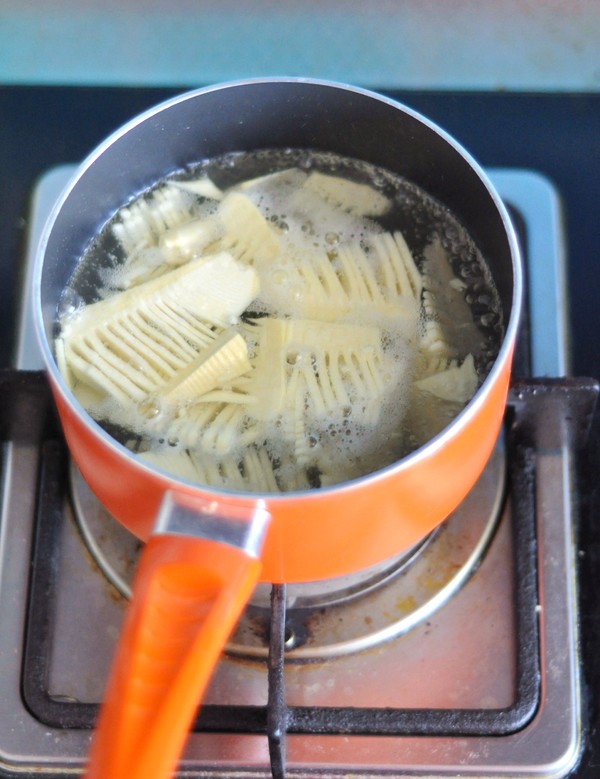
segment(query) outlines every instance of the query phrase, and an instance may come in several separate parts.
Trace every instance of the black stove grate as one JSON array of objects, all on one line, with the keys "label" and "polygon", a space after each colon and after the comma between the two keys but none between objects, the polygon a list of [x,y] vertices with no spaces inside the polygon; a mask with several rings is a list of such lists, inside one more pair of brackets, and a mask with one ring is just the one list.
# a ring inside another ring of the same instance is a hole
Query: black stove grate
[{"label": "black stove grate", "polygon": [[[286,706],[284,678],[286,618],[284,585],[272,587],[270,645],[268,664],[268,706],[205,705],[200,711],[193,728],[204,731],[264,734],[268,739],[273,777],[284,777],[286,733],[434,735],[449,736],[506,735],[524,728],[535,715],[540,699],[540,659],[537,599],[535,475],[535,446],[560,442],[566,430],[574,445],[583,443],[591,421],[599,386],[595,381],[583,379],[531,380],[513,382],[506,417],[510,497],[515,556],[517,635],[517,668],[515,701],[511,707],[498,709],[395,709]],[[35,538],[32,548],[28,619],[22,675],[22,694],[25,705],[38,720],[53,728],[93,729],[99,706],[50,695],[48,686],[53,617],[53,599],[60,562],[60,530],[64,517],[63,506],[68,494],[68,452],[54,417],[48,384],[42,372],[0,371],[0,429],[5,439],[39,443],[41,452]]]}]

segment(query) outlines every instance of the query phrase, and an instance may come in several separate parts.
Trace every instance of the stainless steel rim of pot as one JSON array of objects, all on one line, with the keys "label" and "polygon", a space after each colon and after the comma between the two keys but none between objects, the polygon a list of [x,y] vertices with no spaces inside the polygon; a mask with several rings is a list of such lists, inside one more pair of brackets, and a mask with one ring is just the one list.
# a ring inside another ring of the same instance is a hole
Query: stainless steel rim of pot
[{"label": "stainless steel rim of pot", "polygon": [[[474,398],[444,431],[415,453],[380,471],[355,481],[355,485],[404,466],[432,447],[441,446],[456,426],[466,423],[495,380],[514,345],[522,301],[522,269],[517,239],[508,212],[482,169],[459,143],[436,125],[406,106],[370,91],[332,82],[301,79],[263,79],[225,84],[189,92],[159,105],[118,129],[82,163],[52,212],[40,243],[34,276],[34,304],[36,328],[46,366],[60,392],[85,424],[93,427],[96,435],[126,458],[135,457],[92,421],[69,391],[58,370],[51,347],[56,325],[58,299],[90,240],[117,209],[135,195],[168,174],[209,157],[235,151],[265,148],[306,148],[332,152],[370,162],[404,176],[447,206],[463,223],[488,262],[501,302],[505,324],[505,338],[493,368]],[[189,483],[164,473],[170,482]],[[226,495],[228,491],[210,488],[211,493]],[[141,464],[141,468],[160,473],[157,469]],[[327,490],[345,489],[345,483]]]}]

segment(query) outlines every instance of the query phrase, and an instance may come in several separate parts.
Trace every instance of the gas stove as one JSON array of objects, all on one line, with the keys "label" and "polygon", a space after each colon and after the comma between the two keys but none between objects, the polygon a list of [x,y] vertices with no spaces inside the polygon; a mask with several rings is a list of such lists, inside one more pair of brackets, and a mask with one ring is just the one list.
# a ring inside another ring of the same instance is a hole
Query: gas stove
[{"label": "gas stove", "polygon": [[[564,777],[578,764],[582,735],[573,530],[573,451],[568,435],[549,435],[534,447],[507,422],[506,430],[477,486],[441,528],[411,553],[353,577],[285,588],[259,585],[217,669],[180,764],[182,777],[474,776]],[[51,424],[43,435],[16,435],[6,444],[0,546],[0,659],[0,762],[6,774],[68,776],[82,771],[139,551],[139,544],[95,500],[69,459],[63,440]],[[561,376],[568,371],[568,340],[563,236],[559,194],[544,176],[521,169],[492,169],[489,175],[516,217],[527,261],[528,309],[517,357],[516,375]],[[30,302],[23,299],[16,363],[21,390],[32,399],[21,415],[47,394],[32,328]],[[28,270],[44,220],[74,166],[53,167],[38,182],[32,204],[27,250]],[[517,382],[512,394],[512,410],[539,389]]]}]

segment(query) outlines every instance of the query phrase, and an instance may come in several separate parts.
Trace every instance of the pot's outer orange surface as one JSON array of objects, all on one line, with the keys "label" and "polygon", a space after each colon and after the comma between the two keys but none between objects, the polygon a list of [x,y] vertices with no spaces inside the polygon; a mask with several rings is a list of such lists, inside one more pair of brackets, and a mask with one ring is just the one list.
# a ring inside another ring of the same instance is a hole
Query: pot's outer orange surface
[{"label": "pot's outer orange surface", "polygon": [[[479,166],[449,135],[407,107],[370,92],[343,85],[297,79],[268,79],[217,86],[183,95],[146,112],[115,133],[84,162],[53,211],[41,243],[34,285],[36,321],[41,345],[68,445],[86,481],[111,514],[142,539],[149,538],[165,491],[181,492],[225,514],[227,505],[267,508],[272,518],[262,555],[264,581],[293,582],[331,578],[369,567],[410,548],[446,518],[475,483],[493,449],[503,417],[520,311],[522,277],[517,241],[507,211]],[[187,483],[145,464],[104,432],[78,404],[58,371],[52,347],[58,301],[88,242],[114,211],[132,195],[194,160],[240,150],[289,147],[326,149],[385,167],[406,177],[443,203],[461,220],[487,260],[500,297],[506,333],[497,360],[474,398],[447,429],[418,451],[379,472],[331,488],[279,495],[235,494]]]},{"label": "pot's outer orange surface", "polygon": [[442,445],[431,444],[405,462],[341,487],[273,497],[225,495],[191,485],[187,488],[167,475],[145,466],[138,460],[100,439],[87,420],[79,414],[57,384],[52,386],[69,447],[87,482],[106,508],[136,535],[145,540],[149,537],[165,491],[169,489],[186,493],[206,504],[266,506],[272,518],[262,554],[262,581],[282,583],[300,582],[337,577],[374,565],[411,547],[437,526],[461,501],[480,475],[495,444],[503,417],[508,387],[512,352],[507,350],[503,363],[495,376]]}]

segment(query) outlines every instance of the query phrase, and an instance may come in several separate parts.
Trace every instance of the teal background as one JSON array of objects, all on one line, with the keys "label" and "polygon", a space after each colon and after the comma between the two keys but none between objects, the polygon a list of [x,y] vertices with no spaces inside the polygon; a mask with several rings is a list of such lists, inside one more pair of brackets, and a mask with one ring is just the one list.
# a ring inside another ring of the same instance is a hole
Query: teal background
[{"label": "teal background", "polygon": [[370,0],[284,2],[235,0],[121,0],[0,0],[0,84],[120,85],[198,85],[254,76],[285,75],[320,77],[380,88],[596,91],[600,85],[600,3],[596,0],[485,0],[465,2],[454,0]]}]

